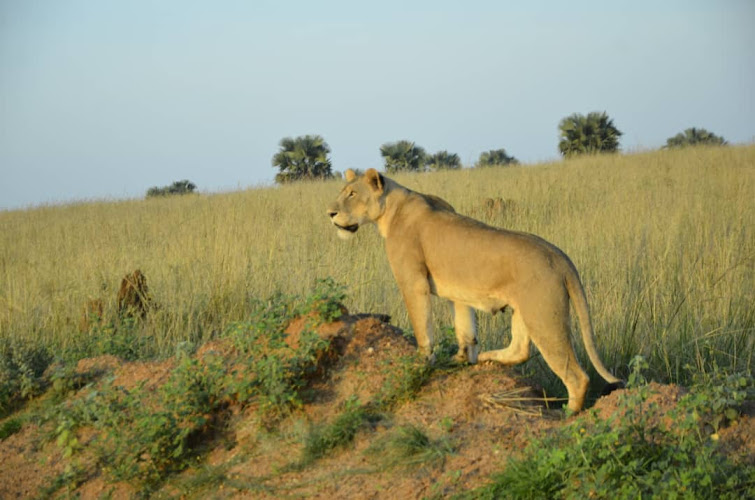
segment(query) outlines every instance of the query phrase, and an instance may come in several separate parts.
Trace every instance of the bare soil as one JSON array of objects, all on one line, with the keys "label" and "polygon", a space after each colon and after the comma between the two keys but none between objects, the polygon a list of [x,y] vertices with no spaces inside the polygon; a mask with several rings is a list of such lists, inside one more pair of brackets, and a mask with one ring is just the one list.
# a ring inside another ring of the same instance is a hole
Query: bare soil
[{"label": "bare soil", "polygon": [[[321,369],[309,383],[306,403],[281,422],[276,432],[263,430],[254,407],[231,408],[225,427],[210,441],[200,463],[168,481],[158,496],[205,498],[304,498],[353,499],[446,497],[484,484],[492,474],[504,468],[508,459],[522,450],[529,441],[569,422],[561,411],[540,402],[506,403],[507,395],[541,397],[541,391],[530,386],[499,365],[484,364],[436,370],[415,398],[403,403],[377,423],[359,432],[352,443],[303,468],[291,467],[301,455],[303,438],[310,426],[332,421],[350,400],[369,401],[380,391],[398,358],[416,351],[412,342],[380,316],[344,315],[340,320],[321,326],[317,332],[332,345],[321,361]],[[21,431],[0,442],[0,499],[32,498],[51,485],[70,463],[51,437],[51,430],[27,424]],[[387,468],[376,458],[370,446],[397,427],[411,425],[421,428],[430,439],[451,443],[454,452],[436,461],[408,466]],[[128,388],[143,384],[152,390],[165,382],[175,364],[171,361],[153,362],[124,362],[110,355],[80,361],[76,369],[91,376],[114,375],[114,384]],[[57,496],[78,495],[82,498],[131,498],[137,493],[133,485],[110,482],[94,464],[90,454],[82,452],[74,456],[87,473],[73,489],[59,488]],[[751,412],[720,433],[721,450],[738,460],[755,461],[755,426]],[[679,386],[651,383],[651,401],[667,414],[686,391]],[[621,390],[599,399],[594,406],[601,419],[617,414]],[[234,357],[233,345],[220,339],[201,346],[196,355],[201,357],[211,351],[226,358]],[[301,318],[289,324],[287,342],[295,347],[310,318]],[[93,430],[82,430],[79,439],[83,446],[97,439]],[[223,480],[203,483],[200,474],[217,470]],[[196,487],[187,486],[194,479]]]}]

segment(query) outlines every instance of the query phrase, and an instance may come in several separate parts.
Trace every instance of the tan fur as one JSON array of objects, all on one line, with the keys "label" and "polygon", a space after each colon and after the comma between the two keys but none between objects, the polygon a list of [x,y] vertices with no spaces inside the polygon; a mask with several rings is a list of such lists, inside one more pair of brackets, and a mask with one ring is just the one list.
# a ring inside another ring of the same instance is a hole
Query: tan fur
[{"label": "tan fur", "polygon": [[[595,346],[585,293],[574,265],[560,249],[537,236],[495,228],[455,213],[450,205],[439,198],[414,192],[371,169],[359,178],[351,171],[346,172],[347,184],[326,211],[341,237],[351,237],[362,224],[375,223],[385,242],[388,259],[406,304],[420,351],[432,360],[433,338],[429,295],[434,294],[453,301],[459,361],[495,361],[505,364],[517,364],[529,359],[531,341],[539,349],[547,363],[565,384],[569,397],[568,407],[576,412],[582,408],[589,380],[579,364],[569,338],[569,301],[575,306],[587,352],[598,373],[610,383],[620,382],[602,364]],[[495,313],[508,306],[513,309],[511,344],[506,348],[477,354],[476,329],[474,309]]]}]

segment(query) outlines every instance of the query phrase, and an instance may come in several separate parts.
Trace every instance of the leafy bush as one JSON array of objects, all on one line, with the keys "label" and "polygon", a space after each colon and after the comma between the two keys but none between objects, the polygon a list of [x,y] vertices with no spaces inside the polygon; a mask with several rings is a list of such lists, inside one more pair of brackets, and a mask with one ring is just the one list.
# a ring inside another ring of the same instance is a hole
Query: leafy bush
[{"label": "leafy bush", "polygon": [[494,476],[492,484],[465,494],[461,498],[638,498],[710,498],[733,499],[753,497],[755,489],[752,479],[755,469],[752,465],[735,465],[716,449],[717,434],[706,432],[700,423],[720,420],[721,416],[736,417],[736,408],[752,395],[752,381],[748,376],[719,377],[717,385],[696,386],[679,403],[669,416],[674,423],[673,428],[667,429],[660,423],[663,417],[656,406],[648,403],[649,389],[640,372],[648,366],[640,357],[632,362],[631,390],[624,396],[617,416],[603,422],[593,412],[548,437],[534,441],[525,449],[522,457],[510,461],[503,473]]},{"label": "leafy bush", "polygon": [[[308,380],[319,368],[319,361],[329,347],[329,343],[310,330],[300,333],[297,347],[293,348],[286,343],[284,329],[291,319],[300,313],[315,312],[311,325],[313,329],[318,322],[331,320],[333,316],[340,313],[333,300],[343,300],[343,290],[330,280],[316,287],[312,295],[306,300],[304,308],[294,308],[290,302],[279,296],[262,305],[249,321],[235,323],[228,328],[226,334],[247,359],[243,366],[248,375],[239,377],[235,369],[229,374],[226,391],[239,402],[243,404],[254,399],[258,404],[259,412],[267,426],[271,426],[291,409],[302,405],[302,391]],[[336,293],[334,289],[342,291]]]},{"label": "leafy bush", "polygon": [[313,291],[308,297],[300,314],[315,313],[319,322],[324,323],[335,321],[343,314],[345,309],[342,304],[346,297],[345,286],[337,284],[332,278],[326,278],[317,281]]},{"label": "leafy bush", "polygon": [[292,349],[284,342],[282,332],[268,334],[268,339],[257,344],[258,348],[251,353],[249,368],[252,374],[250,394],[258,401],[260,413],[266,426],[271,426],[291,409],[303,405],[301,391],[305,386],[309,375],[316,371],[319,354],[330,345],[313,332],[302,332],[298,349]]},{"label": "leafy bush", "polygon": [[16,403],[22,400],[31,398],[41,393],[45,385],[43,374],[54,358],[51,353],[46,347],[28,342],[6,340],[0,346],[0,415],[7,414]]}]

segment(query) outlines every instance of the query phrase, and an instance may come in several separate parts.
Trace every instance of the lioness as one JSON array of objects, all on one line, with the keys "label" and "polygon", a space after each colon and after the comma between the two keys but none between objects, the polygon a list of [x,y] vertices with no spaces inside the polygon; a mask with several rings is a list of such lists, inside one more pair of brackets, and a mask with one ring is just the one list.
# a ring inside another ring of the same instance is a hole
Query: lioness
[{"label": "lioness", "polygon": [[[530,357],[530,341],[535,344],[552,370],[560,377],[569,392],[568,408],[574,411],[582,410],[589,380],[579,364],[569,338],[569,300],[574,304],[588,355],[599,374],[611,384],[621,383],[603,365],[596,351],[585,293],[576,269],[570,259],[557,247],[534,235],[495,228],[456,213],[450,205],[440,198],[411,191],[370,168],[361,178],[349,169],[345,175],[347,184],[326,211],[341,238],[350,238],[362,224],[375,223],[384,240],[389,262],[404,299],[420,352],[431,359],[433,346],[430,293],[446,298],[454,302],[455,329],[459,347],[457,361],[495,361],[505,364],[521,363]],[[513,309],[511,344],[506,348],[477,354],[475,308],[495,314],[508,306]]]}]

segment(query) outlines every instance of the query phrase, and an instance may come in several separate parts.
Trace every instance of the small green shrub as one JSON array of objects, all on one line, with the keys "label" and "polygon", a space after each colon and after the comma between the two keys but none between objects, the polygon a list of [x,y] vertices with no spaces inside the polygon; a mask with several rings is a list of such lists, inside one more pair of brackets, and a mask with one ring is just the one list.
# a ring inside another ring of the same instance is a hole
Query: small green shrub
[{"label": "small green shrub", "polygon": [[750,373],[740,373],[728,374],[716,368],[712,373],[703,374],[699,372],[695,378],[694,390],[680,399],[680,407],[687,409],[707,432],[717,433],[720,428],[738,419],[740,415],[740,408],[745,401],[755,401],[755,384]]},{"label": "small green shrub", "polygon": [[346,297],[346,290],[345,286],[337,284],[332,278],[326,278],[317,281],[313,291],[307,298],[302,313],[314,312],[321,322],[325,323],[334,321],[342,315],[342,304]]},{"label": "small green shrub", "polygon": [[[235,371],[229,374],[225,389],[227,394],[240,403],[245,404],[253,400],[257,401],[260,414],[266,427],[271,427],[292,408],[302,406],[302,390],[306,385],[308,378],[317,370],[319,357],[329,348],[329,343],[313,332],[305,331],[300,334],[298,349],[291,348],[285,341],[285,335],[279,322],[278,311],[272,311],[273,317],[258,317],[254,322],[233,324],[228,334],[234,339],[234,343],[241,348],[247,360],[244,366],[245,376],[241,376]],[[280,329],[267,329],[271,323],[280,327]]]},{"label": "small green shrub", "polygon": [[252,311],[248,320],[231,323],[225,330],[225,337],[230,338],[238,350],[245,354],[250,354],[255,352],[259,349],[258,345],[261,340],[265,342],[265,337],[270,333],[281,334],[289,322],[296,316],[297,312],[294,306],[295,297],[291,297],[278,293],[271,296],[265,301],[255,299]]},{"label": "small green shrub", "polygon": [[14,405],[25,399],[29,399],[41,393],[46,385],[42,375],[54,358],[48,348],[27,342],[5,339],[0,346],[0,416],[6,415],[12,409]]},{"label": "small green shrub", "polygon": [[49,372],[49,387],[47,393],[50,396],[53,403],[60,403],[66,399],[72,392],[79,390],[93,381],[93,374],[89,373],[78,373],[75,366],[71,364],[61,363],[56,363]]}]

